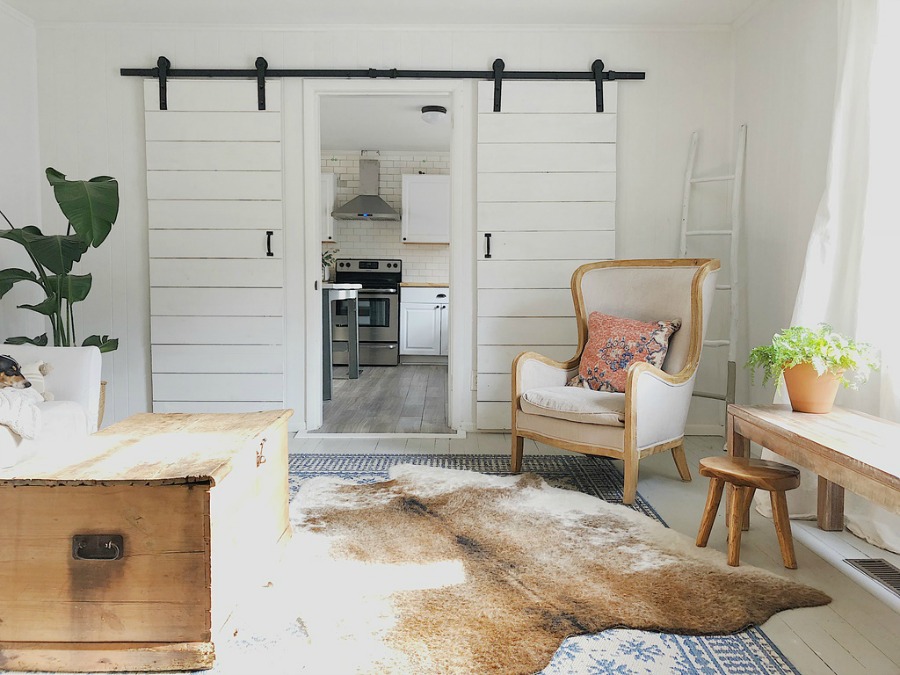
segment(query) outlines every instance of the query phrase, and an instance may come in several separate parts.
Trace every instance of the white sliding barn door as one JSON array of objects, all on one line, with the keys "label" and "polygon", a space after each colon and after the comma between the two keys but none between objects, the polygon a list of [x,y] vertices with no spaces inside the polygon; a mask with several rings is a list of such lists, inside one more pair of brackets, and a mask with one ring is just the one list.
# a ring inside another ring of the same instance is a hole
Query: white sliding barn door
[{"label": "white sliding barn door", "polygon": [[[519,352],[532,350],[557,359],[567,359],[575,353],[576,333],[569,278],[576,267],[586,262],[611,259],[615,256],[616,139],[616,83],[604,83],[604,113],[597,113],[594,82],[504,81],[500,113],[493,112],[493,82],[478,83],[477,196],[477,425],[479,429],[510,429],[511,361]],[[485,257],[489,232],[491,259]]]},{"label": "white sliding barn door", "polygon": [[168,80],[168,110],[160,112],[158,82],[149,79],[145,83],[145,115],[149,227],[152,382],[154,412],[239,412],[284,407],[284,271],[282,237],[282,163],[281,82],[267,81],[267,111],[258,111],[255,80]]}]

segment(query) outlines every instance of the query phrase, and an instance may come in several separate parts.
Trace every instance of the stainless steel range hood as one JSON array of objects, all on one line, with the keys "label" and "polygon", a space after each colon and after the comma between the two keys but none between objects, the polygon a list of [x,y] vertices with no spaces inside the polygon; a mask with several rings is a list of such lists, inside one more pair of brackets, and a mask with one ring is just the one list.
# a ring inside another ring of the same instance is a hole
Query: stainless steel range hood
[{"label": "stainless steel range hood", "polygon": [[371,159],[361,159],[359,164],[360,186],[360,194],[332,212],[332,216],[338,220],[400,221],[400,214],[378,195],[379,177],[379,161]]}]

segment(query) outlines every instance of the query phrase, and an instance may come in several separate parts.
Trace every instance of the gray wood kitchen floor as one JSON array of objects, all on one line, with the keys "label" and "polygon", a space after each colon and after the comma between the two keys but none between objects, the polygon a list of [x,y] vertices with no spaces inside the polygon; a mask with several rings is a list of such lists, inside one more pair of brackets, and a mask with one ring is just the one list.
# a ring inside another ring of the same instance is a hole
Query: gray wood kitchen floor
[{"label": "gray wood kitchen floor", "polygon": [[374,366],[362,366],[359,379],[348,379],[346,366],[334,366],[333,394],[331,401],[325,401],[323,407],[324,423],[317,433],[454,433],[447,425],[447,365],[401,365],[396,367]]}]

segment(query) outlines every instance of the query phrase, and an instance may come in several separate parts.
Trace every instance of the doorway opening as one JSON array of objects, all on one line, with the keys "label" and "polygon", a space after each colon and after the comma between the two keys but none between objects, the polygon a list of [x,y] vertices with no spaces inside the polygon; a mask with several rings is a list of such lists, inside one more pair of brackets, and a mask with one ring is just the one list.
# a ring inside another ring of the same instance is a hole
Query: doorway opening
[{"label": "doorway opening", "polygon": [[[453,434],[473,428],[471,380],[474,328],[472,223],[474,219],[474,134],[473,88],[469,82],[393,82],[317,81],[304,83],[304,167],[306,195],[321,197],[307,199],[306,219],[309,224],[311,206],[323,228],[307,227],[305,237],[307,270],[320,270],[323,254],[330,251],[330,283],[359,283],[359,376],[350,368],[346,337],[348,302],[333,302],[329,313],[307,311],[307,431],[316,433],[383,434]],[[404,185],[418,176],[448,183],[449,238],[427,243],[404,241],[406,223],[398,220],[326,219],[325,214],[356,197],[361,188],[360,166],[375,161],[378,172],[378,196],[399,212],[413,209],[404,200]],[[415,341],[429,339],[422,313],[404,313],[404,293],[412,300],[422,288],[443,298],[433,307],[437,334],[435,352]],[[328,375],[322,360],[322,323],[327,315],[334,331],[331,400],[323,400],[322,379]],[[432,106],[447,108],[447,118],[441,125],[424,122],[421,109]],[[320,292],[308,293],[307,308],[322,306]],[[370,278],[375,271],[395,272],[387,283]],[[413,345],[403,342],[411,334]]]}]

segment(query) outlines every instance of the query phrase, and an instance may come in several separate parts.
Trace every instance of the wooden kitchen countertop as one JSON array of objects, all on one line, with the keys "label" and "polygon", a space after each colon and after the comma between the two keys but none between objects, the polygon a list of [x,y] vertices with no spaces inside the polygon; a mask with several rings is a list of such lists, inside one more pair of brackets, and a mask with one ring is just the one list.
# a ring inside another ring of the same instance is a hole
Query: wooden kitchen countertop
[{"label": "wooden kitchen countertop", "polygon": [[448,288],[450,283],[426,282],[401,282],[400,285],[402,287],[411,287],[434,288]]}]

